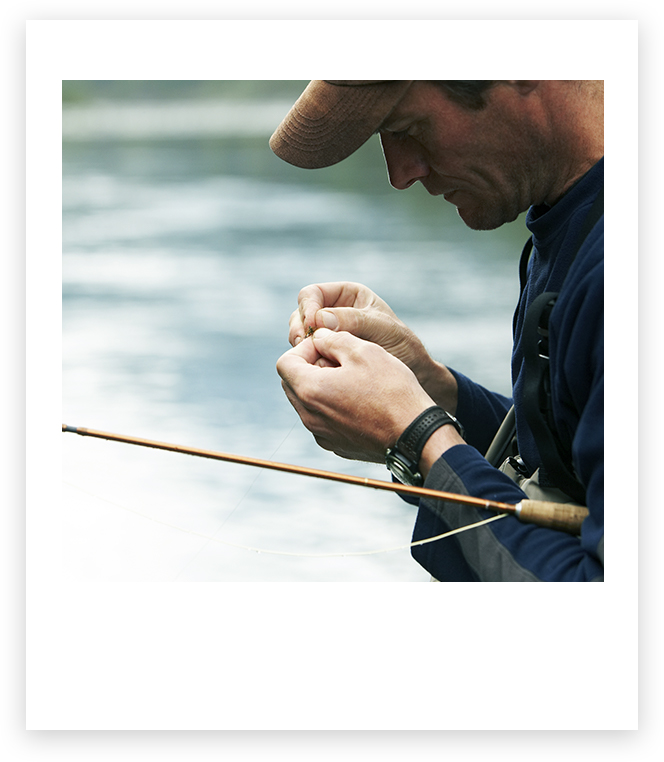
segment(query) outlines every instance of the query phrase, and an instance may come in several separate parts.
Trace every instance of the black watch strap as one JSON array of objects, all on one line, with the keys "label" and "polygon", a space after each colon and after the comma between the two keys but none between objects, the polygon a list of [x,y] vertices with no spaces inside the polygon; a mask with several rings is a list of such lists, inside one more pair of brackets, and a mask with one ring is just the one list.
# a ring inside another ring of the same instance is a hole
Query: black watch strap
[{"label": "black watch strap", "polygon": [[438,406],[433,406],[422,413],[411,423],[398,439],[395,448],[406,455],[416,463],[419,462],[423,448],[430,437],[437,429],[447,424],[452,424],[463,438],[464,432],[459,422],[442,408]]}]

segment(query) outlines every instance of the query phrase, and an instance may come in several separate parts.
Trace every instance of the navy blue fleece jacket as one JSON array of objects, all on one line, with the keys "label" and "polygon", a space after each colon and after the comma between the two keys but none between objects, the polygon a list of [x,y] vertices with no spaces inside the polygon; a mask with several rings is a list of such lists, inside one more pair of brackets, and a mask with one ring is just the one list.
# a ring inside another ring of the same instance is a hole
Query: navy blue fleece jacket
[{"label": "navy blue fleece jacket", "polygon": [[[589,517],[584,521],[580,537],[521,523],[513,516],[412,550],[413,557],[439,581],[599,581],[603,579],[604,469],[604,339],[603,218],[598,222],[574,257],[584,220],[603,183],[603,160],[599,161],[554,207],[531,207],[525,219],[534,241],[525,291],[517,311],[512,360],[512,380],[520,454],[532,471],[540,465],[539,453],[525,421],[522,404],[523,356],[521,333],[525,311],[534,298],[547,291],[561,291],[550,318],[550,360],[553,412],[559,436],[571,446],[574,468],[586,490]],[[458,382],[459,400],[456,415],[465,427],[467,444],[452,447],[434,465],[424,485],[429,488],[457,492],[515,504],[526,496],[514,483],[482,458],[512,400],[485,389],[454,370]],[[430,510],[424,500],[420,502],[413,538],[414,542],[492,515],[486,511],[445,503],[444,520]]]}]

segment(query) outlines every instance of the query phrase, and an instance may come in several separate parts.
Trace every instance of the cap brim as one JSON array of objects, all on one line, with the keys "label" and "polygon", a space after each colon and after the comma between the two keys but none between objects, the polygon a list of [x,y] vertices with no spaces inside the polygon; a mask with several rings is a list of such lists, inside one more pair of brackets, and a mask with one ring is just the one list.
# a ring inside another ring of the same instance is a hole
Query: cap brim
[{"label": "cap brim", "polygon": [[307,87],[270,139],[270,147],[278,157],[291,164],[304,168],[321,168],[333,165],[348,157],[368,140],[394,108],[411,85],[413,81],[389,81],[358,85],[340,85],[314,79]]}]

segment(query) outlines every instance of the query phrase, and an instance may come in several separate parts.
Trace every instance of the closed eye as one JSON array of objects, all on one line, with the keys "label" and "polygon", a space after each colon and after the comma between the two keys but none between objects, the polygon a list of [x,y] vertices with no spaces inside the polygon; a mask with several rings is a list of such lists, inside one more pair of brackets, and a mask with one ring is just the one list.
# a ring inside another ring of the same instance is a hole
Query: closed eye
[{"label": "closed eye", "polygon": [[411,136],[411,132],[410,128],[398,131],[388,130],[384,128],[379,128],[376,132],[376,134],[383,134],[395,139],[399,141],[403,141]]},{"label": "closed eye", "polygon": [[398,141],[404,141],[411,138],[419,141],[423,134],[423,128],[425,124],[425,120],[406,119],[401,119],[392,121],[393,127],[389,124],[384,125],[378,129],[378,132],[386,135]]}]

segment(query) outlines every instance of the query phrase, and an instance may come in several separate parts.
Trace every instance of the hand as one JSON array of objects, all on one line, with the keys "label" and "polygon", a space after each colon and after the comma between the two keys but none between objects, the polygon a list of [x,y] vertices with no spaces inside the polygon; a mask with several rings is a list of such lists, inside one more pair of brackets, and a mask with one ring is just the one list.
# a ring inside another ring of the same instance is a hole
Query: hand
[{"label": "hand", "polygon": [[291,315],[289,337],[292,346],[296,346],[314,331],[322,327],[335,331],[346,331],[361,339],[377,344],[410,368],[417,378],[420,384],[437,403],[454,415],[457,404],[457,386],[455,378],[445,366],[432,359],[419,339],[396,315],[386,303],[367,287],[356,283],[336,282],[311,285],[302,289],[298,297],[298,309]]},{"label": "hand", "polygon": [[346,332],[334,332],[320,327],[314,335],[301,341],[278,360],[277,367],[286,394],[300,416],[305,427],[311,431],[320,446],[346,458],[384,463],[385,453],[417,415],[434,404],[407,366],[378,345],[360,339]]},{"label": "hand", "polygon": [[323,327],[332,330],[347,331],[358,337],[377,344],[407,364],[407,359],[414,351],[408,347],[413,342],[420,342],[417,338],[395,314],[388,305],[367,287],[357,283],[337,282],[311,285],[302,289],[298,297],[298,308],[291,316],[290,323],[289,342],[294,346],[314,330]]}]

